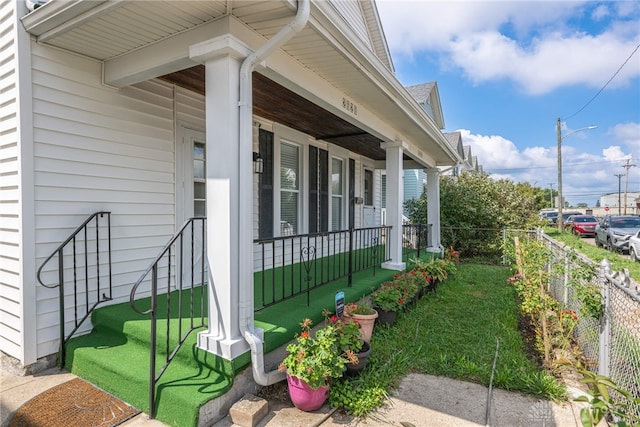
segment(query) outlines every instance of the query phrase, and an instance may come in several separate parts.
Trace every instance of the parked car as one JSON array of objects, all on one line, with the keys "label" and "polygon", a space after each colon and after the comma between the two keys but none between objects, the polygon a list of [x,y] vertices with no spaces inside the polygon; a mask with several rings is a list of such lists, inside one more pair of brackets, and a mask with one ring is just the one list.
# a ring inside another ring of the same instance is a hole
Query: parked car
[{"label": "parked car", "polygon": [[640,231],[640,216],[626,215],[628,216],[621,216],[605,215],[596,227],[595,245],[599,247],[603,246],[607,249],[613,251],[620,251],[625,252],[629,250],[629,238]]},{"label": "parked car", "polygon": [[[567,212],[563,212],[562,215],[562,220],[563,226],[564,226],[568,218],[573,215],[579,215],[583,214],[581,212],[573,211],[569,211]],[[557,212],[556,215],[554,219],[553,224],[557,224],[558,219]]]},{"label": "parked car", "polygon": [[549,212],[544,215],[544,219],[551,225],[556,224],[556,221],[558,216],[558,212],[557,211],[555,212]]},{"label": "parked car", "polygon": [[570,215],[565,224],[565,229],[570,230],[574,235],[579,236],[588,236],[595,237],[595,229],[598,222],[597,218],[592,215]]},{"label": "parked car", "polygon": [[629,253],[631,260],[638,262],[640,262],[640,231],[639,231],[634,235],[632,235],[629,239]]}]

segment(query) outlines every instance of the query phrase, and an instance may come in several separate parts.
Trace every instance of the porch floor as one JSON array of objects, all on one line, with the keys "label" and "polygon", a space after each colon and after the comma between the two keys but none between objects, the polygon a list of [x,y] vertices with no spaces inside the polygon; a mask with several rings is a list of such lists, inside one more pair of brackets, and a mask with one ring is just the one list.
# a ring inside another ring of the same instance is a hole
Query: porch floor
[{"label": "porch floor", "polygon": [[[149,413],[149,340],[151,323],[149,317],[134,313],[127,302],[100,308],[93,313],[92,320],[94,329],[91,333],[71,340],[67,348],[66,366],[70,371],[146,413]],[[235,374],[250,364],[250,352],[245,353],[231,362],[201,350],[196,346],[197,334],[201,329],[190,334],[159,381],[156,394],[157,419],[170,425],[181,426],[197,426],[199,407],[210,400],[221,396],[231,388]],[[267,354],[289,342],[299,330],[299,323],[305,318],[311,318],[316,323],[322,321],[322,309],[335,310],[335,293],[339,290],[345,291],[345,302],[356,301],[392,277],[397,271],[376,268],[374,276],[372,269],[356,273],[353,278],[353,284],[349,288],[346,278],[311,291],[309,306],[305,294],[266,308],[255,313],[255,326],[264,329],[264,349]],[[159,326],[158,343],[163,343],[166,338],[163,327]],[[156,360],[157,369],[164,364],[165,355],[159,355]],[[172,330],[177,330],[173,323],[177,319],[172,319]]]}]

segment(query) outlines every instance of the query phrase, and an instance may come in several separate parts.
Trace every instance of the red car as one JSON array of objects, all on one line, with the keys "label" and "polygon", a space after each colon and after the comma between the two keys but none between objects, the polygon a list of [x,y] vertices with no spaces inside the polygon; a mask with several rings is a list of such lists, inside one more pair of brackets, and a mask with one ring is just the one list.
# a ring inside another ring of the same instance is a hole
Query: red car
[{"label": "red car", "polygon": [[572,215],[567,221],[572,233],[578,236],[595,236],[595,228],[598,223],[598,221],[594,216],[590,215]]}]

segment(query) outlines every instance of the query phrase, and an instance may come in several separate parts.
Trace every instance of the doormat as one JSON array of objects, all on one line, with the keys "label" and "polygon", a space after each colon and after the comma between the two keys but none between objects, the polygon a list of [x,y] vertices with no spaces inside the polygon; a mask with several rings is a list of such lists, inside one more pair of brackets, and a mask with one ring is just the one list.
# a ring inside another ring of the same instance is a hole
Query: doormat
[{"label": "doormat", "polygon": [[9,422],[9,427],[40,427],[44,426],[53,427],[84,426],[82,427],[117,426],[141,412],[80,378],[76,378],[54,387],[36,396],[20,407]]}]

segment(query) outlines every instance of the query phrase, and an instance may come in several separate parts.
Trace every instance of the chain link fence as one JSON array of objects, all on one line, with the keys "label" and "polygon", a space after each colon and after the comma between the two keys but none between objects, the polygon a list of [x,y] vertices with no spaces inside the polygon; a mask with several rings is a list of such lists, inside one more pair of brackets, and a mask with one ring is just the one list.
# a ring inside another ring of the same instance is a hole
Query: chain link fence
[{"label": "chain link fence", "polygon": [[[549,267],[562,274],[552,274],[549,286],[549,292],[568,309],[584,314],[585,303],[579,294],[580,285],[594,285],[600,290],[604,309],[599,319],[582,315],[574,331],[575,337],[587,363],[587,369],[610,378],[621,388],[628,391],[636,398],[640,397],[640,285],[630,278],[628,271],[612,272],[608,261],[604,260],[598,264],[540,232],[539,237],[545,242],[552,255],[552,260]],[[630,408],[636,417],[640,417],[640,406],[635,405]],[[576,271],[585,271],[585,268],[593,273],[576,277]]]}]

